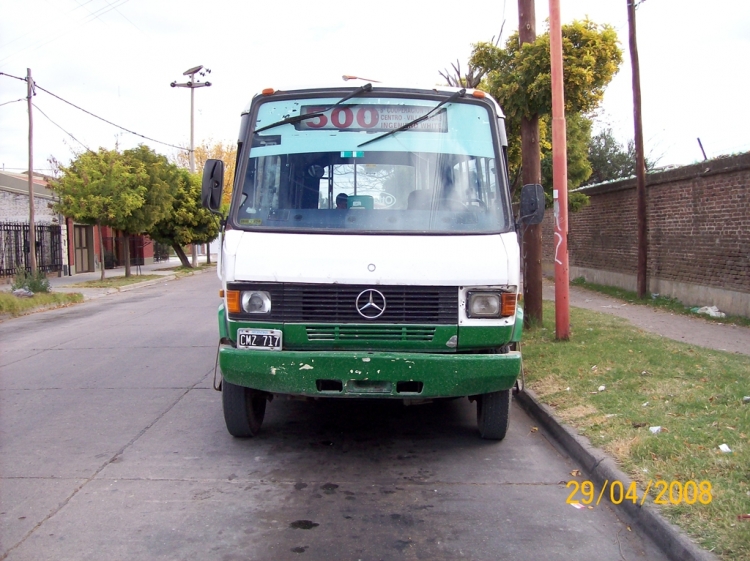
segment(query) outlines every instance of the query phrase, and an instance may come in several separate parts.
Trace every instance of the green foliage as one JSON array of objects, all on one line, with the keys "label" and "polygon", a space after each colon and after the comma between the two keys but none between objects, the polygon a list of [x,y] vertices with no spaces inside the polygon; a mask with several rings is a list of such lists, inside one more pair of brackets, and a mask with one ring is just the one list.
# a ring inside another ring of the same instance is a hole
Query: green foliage
[{"label": "green foliage", "polygon": [[[592,137],[590,142],[588,158],[592,168],[592,174],[584,184],[593,184],[635,176],[635,163],[636,159],[635,146],[632,139],[624,146],[617,141],[611,128],[607,127]],[[656,162],[646,157],[645,162],[646,170],[654,169]]]},{"label": "green foliage", "polygon": [[[574,113],[566,117],[567,169],[568,189],[574,189],[584,183],[591,174],[591,165],[588,158],[592,123],[590,119],[578,113]],[[541,164],[542,184],[551,187],[553,186],[553,175],[552,148],[546,139],[551,138],[551,120],[547,117],[540,119],[540,129],[543,129],[543,134],[540,133],[542,152]],[[568,193],[568,206],[570,211],[575,212],[589,204],[589,197],[581,193]],[[548,195],[548,206],[552,205],[552,197]],[[552,190],[548,189],[546,193]]]},{"label": "green foliage", "polygon": [[11,285],[12,290],[15,290],[23,288],[34,293],[48,293],[50,290],[50,284],[44,272],[40,270],[33,273],[22,268],[18,268]]},{"label": "green foliage", "polygon": [[128,216],[122,216],[115,228],[134,234],[141,234],[146,232],[159,221],[167,218],[171,215],[173,201],[172,188],[170,180],[174,173],[173,168],[165,156],[157,154],[146,146],[141,145],[136,148],[127,150],[123,153],[123,159],[131,170],[138,173],[139,183],[138,188],[141,195],[142,204],[134,209]]},{"label": "green foliage", "polygon": [[635,152],[633,142],[628,143],[626,150],[616,139],[611,128],[607,128],[592,137],[589,149],[589,160],[592,166],[592,173],[587,183],[592,184],[633,176],[635,172]]},{"label": "green foliage", "polygon": [[50,185],[61,198],[56,210],[82,223],[105,225],[132,234],[147,234],[154,240],[172,245],[211,242],[218,234],[217,219],[200,204],[201,181],[198,175],[192,175],[144,145],[123,152],[100,148],[98,152],[81,153],[68,167],[57,164],[62,176]]},{"label": "green foliage", "polygon": [[[551,77],[549,32],[538,36],[534,43],[519,45],[519,38],[517,32],[507,39],[504,49],[486,41],[476,44],[469,64],[486,75],[482,86],[498,100],[505,114],[509,143],[508,152],[510,177],[518,177],[521,164],[521,148],[520,135],[521,119],[539,115],[541,120],[551,121]],[[590,169],[585,162],[591,123],[583,116],[595,110],[601,102],[606,87],[617,72],[622,61],[622,55],[615,30],[609,25],[598,25],[587,19],[562,26],[565,111],[568,122],[569,188],[576,187],[587,179]],[[550,135],[540,124],[540,146],[544,160],[551,150]],[[546,182],[545,189],[551,193],[551,182]]]},{"label": "green foliage", "polygon": [[81,223],[105,225],[132,234],[142,234],[157,221],[167,216],[171,207],[171,197],[168,184],[164,181],[162,167],[167,165],[166,158],[157,155],[144,145],[121,154],[119,151],[101,148],[96,152],[89,151],[82,153],[68,166],[57,165],[61,175],[59,179],[52,181],[50,185],[60,198],[55,210]]},{"label": "green foliage", "polygon": [[171,212],[168,217],[156,222],[147,232],[152,239],[164,243],[181,246],[191,243],[207,243],[215,239],[218,234],[218,219],[201,205],[201,181],[200,176],[171,164],[169,180],[173,195]]},{"label": "green foliage", "polygon": [[61,199],[54,210],[81,223],[105,225],[115,227],[123,217],[127,217],[143,204],[145,172],[141,169],[131,170],[118,151],[101,148],[96,152],[88,151],[81,154],[67,166],[57,165],[61,177],[50,182],[50,186]]}]

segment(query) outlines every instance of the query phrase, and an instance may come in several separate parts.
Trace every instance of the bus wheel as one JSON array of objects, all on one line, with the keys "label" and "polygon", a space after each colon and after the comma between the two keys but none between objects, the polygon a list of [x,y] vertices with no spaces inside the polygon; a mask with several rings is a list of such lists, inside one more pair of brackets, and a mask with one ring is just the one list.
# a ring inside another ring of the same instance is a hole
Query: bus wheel
[{"label": "bus wheel", "polygon": [[252,437],[259,433],[264,418],[266,403],[266,397],[262,392],[233,384],[223,380],[222,385],[222,398],[223,410],[226,426],[230,434],[235,437]]},{"label": "bus wheel", "polygon": [[483,439],[502,440],[506,435],[509,424],[509,418],[511,399],[511,390],[504,390],[478,396],[477,403],[477,422],[480,435]]}]

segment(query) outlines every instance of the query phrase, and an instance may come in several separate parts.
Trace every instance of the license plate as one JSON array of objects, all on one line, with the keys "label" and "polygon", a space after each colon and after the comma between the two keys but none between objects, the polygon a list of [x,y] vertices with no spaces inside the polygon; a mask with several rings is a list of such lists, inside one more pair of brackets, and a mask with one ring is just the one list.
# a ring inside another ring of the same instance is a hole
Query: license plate
[{"label": "license plate", "polygon": [[240,328],[237,332],[237,347],[240,348],[254,349],[281,350],[282,346],[282,332],[279,330],[265,330]]}]

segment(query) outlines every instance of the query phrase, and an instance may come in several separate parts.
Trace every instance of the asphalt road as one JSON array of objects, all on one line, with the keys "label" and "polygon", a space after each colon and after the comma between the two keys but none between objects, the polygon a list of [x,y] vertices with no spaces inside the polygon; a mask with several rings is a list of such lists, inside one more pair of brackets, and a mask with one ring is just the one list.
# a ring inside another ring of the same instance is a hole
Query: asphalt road
[{"label": "asphalt road", "polygon": [[565,502],[570,492],[565,485],[576,467],[515,403],[509,434],[502,443],[482,441],[476,433],[475,407],[465,399],[411,407],[396,403],[324,400],[313,402],[275,400],[268,406],[263,433],[255,439],[235,440],[224,430],[220,394],[211,388],[217,336],[216,315],[218,281],[213,274],[203,274],[90,301],[80,305],[0,322],[0,560],[139,560],[166,559],[235,560],[336,559],[347,560],[426,559],[627,561],[665,559],[659,551],[620,521],[605,502],[592,509],[577,509]]}]

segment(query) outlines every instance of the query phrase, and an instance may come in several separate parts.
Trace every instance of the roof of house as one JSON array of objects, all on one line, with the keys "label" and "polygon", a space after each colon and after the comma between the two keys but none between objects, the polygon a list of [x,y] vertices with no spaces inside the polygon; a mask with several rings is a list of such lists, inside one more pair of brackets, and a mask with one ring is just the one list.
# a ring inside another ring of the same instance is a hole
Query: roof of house
[{"label": "roof of house", "polygon": [[[0,190],[13,193],[27,195],[29,191],[28,184],[28,174],[19,174],[2,171],[0,171]],[[49,189],[47,179],[43,176],[34,174],[33,179],[33,190],[35,196],[52,200],[57,198],[53,191]]]}]

